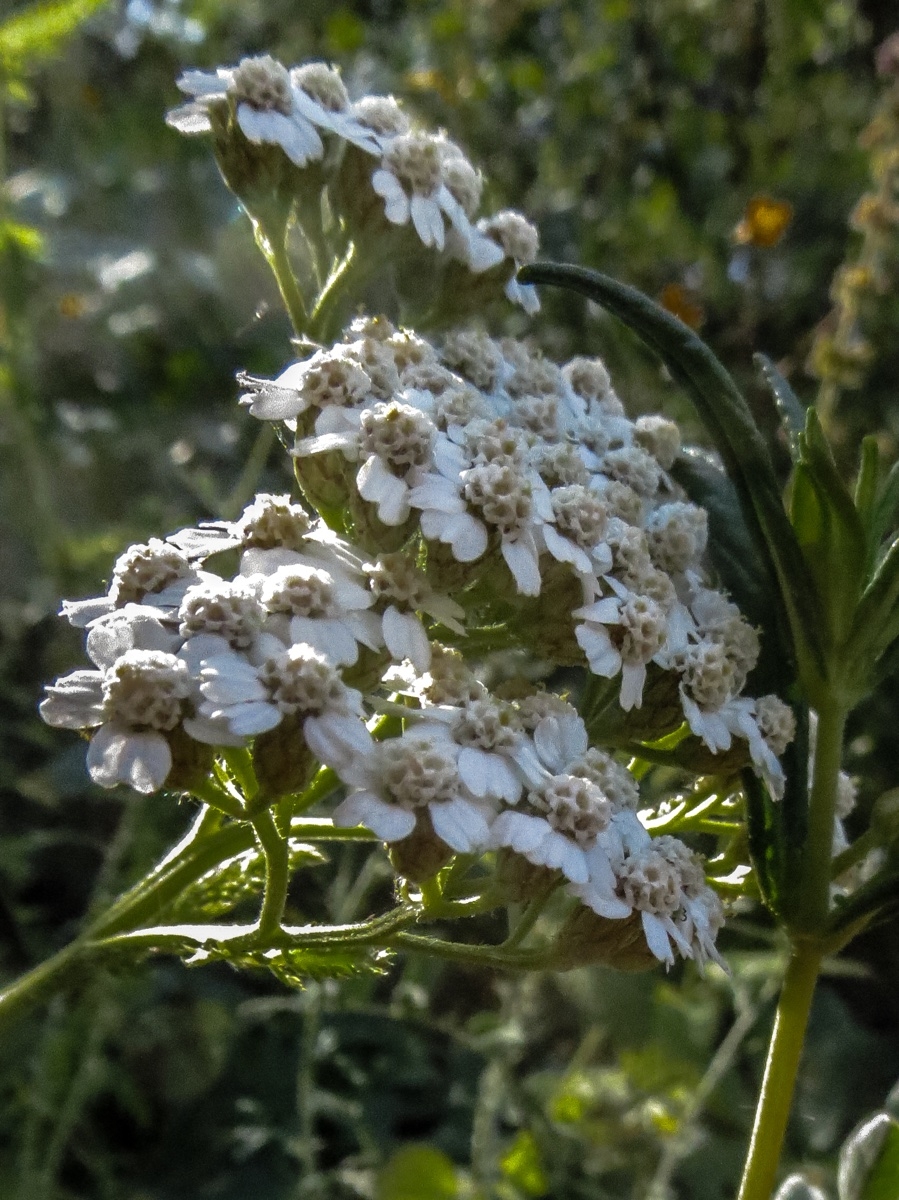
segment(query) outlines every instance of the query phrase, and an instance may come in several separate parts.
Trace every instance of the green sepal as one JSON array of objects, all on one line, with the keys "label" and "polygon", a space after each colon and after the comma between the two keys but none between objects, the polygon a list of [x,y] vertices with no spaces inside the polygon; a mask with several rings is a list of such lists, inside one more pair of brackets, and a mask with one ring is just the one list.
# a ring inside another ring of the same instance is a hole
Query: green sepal
[{"label": "green sepal", "polygon": [[772,394],[782,428],[786,437],[791,456],[795,463],[799,455],[799,436],[805,428],[805,409],[788,382],[769,358],[760,352],[753,355],[753,361]]},{"label": "green sepal", "polygon": [[530,284],[544,283],[564,287],[582,294],[620,318],[661,358],[675,380],[687,391],[718,450],[737,491],[744,517],[760,558],[769,564],[769,573],[779,581],[776,603],[783,613],[780,625],[790,629],[801,671],[808,679],[817,681],[825,676],[823,649],[818,638],[821,622],[820,606],[804,560],[786,514],[765,442],[741,393],[723,365],[691,329],[640,292],[592,270],[563,264],[537,263],[523,268],[518,275],[519,282]]},{"label": "green sepal", "polygon": [[791,521],[824,609],[828,644],[832,648],[842,643],[851,625],[864,582],[866,550],[865,531],[851,495],[841,477],[815,411],[807,410],[806,427],[800,438],[800,460],[794,471],[791,502]]},{"label": "green sepal", "polygon": [[670,472],[692,501],[705,509],[709,518],[709,554],[721,583],[749,622],[765,632],[761,640],[760,658],[751,676],[754,695],[769,692],[785,693],[795,681],[795,668],[789,631],[778,624],[782,614],[774,599],[777,593],[776,578],[771,575],[768,561],[760,558],[744,518],[738,495],[730,479],[710,455],[700,450],[689,449],[678,457]]}]

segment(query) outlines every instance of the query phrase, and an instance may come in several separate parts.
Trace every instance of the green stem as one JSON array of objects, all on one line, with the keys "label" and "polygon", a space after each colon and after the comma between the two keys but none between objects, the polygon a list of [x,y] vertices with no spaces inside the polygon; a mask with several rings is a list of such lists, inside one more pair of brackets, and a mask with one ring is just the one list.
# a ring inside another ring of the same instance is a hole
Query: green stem
[{"label": "green stem", "polygon": [[809,805],[808,831],[803,861],[799,925],[804,931],[815,932],[822,930],[829,914],[833,834],[846,712],[840,704],[822,705],[819,711]]},{"label": "green stem", "polygon": [[266,421],[262,423],[239,476],[234,486],[225,499],[218,506],[218,515],[225,520],[234,519],[253,496],[276,439],[275,429],[272,423]]},{"label": "green stem", "polygon": [[678,1165],[695,1147],[697,1123],[708,1101],[735,1060],[740,1049],[762,1010],[776,993],[776,984],[769,980],[765,985],[758,1000],[753,1003],[747,1002],[737,1013],[734,1023],[712,1058],[703,1076],[691,1094],[682,1113],[677,1133],[665,1143],[656,1171],[647,1193],[647,1200],[665,1200],[672,1195],[671,1184]]},{"label": "green stem", "polygon": [[487,965],[508,969],[542,969],[546,962],[546,953],[542,950],[521,951],[506,953],[501,947],[478,944],[469,944],[450,942],[428,936],[409,933],[398,933],[390,939],[389,948],[404,951],[422,953],[454,961],[478,965]]},{"label": "green stem", "polygon": [[211,808],[239,820],[246,820],[246,813],[238,800],[219,787],[209,778],[195,783],[191,789],[191,794]]},{"label": "green stem", "polygon": [[839,879],[844,873],[863,859],[873,850],[883,845],[882,830],[871,827],[853,843],[832,860],[831,870],[833,879]]},{"label": "green stem", "polygon": [[559,880],[553,879],[550,884],[527,904],[517,924],[502,945],[502,949],[507,952],[517,950],[520,945],[531,931],[545,908],[551,896],[559,885]]},{"label": "green stem", "polygon": [[341,784],[339,777],[331,768],[323,767],[315,776],[305,791],[296,798],[293,805],[293,813],[297,814],[307,810],[320,800],[325,798],[337,789]]},{"label": "green stem", "polygon": [[771,1200],[792,1101],[793,1093],[814,991],[821,964],[821,950],[812,943],[797,943],[794,947],[785,977],[777,1012],[752,1134],[738,1200]]},{"label": "green stem", "polygon": [[265,858],[266,871],[265,888],[258,928],[260,938],[279,934],[281,930],[289,881],[289,846],[287,840],[281,837],[275,825],[271,812],[267,809],[262,809],[252,817],[252,824]]},{"label": "green stem", "polygon": [[[220,753],[247,803],[251,803],[259,790],[251,753],[248,749],[237,747],[226,747]],[[239,814],[246,820],[247,813],[242,808]]]},{"label": "green stem", "polygon": [[356,252],[356,246],[354,242],[350,242],[344,257],[335,264],[315,303],[311,317],[313,329],[317,332],[323,331],[327,323],[326,319],[330,308],[339,295],[341,286],[352,267]]},{"label": "green stem", "polygon": [[254,219],[254,231],[256,239],[274,274],[284,304],[296,334],[301,337],[306,334],[308,325],[308,316],[303,298],[291,266],[286,244],[286,228],[274,231]]}]

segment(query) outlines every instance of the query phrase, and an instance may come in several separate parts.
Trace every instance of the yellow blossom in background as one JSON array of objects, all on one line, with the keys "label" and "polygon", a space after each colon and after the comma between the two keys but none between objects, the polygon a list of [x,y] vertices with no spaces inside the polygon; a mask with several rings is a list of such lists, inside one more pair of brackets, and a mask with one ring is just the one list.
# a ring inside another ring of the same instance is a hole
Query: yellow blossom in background
[{"label": "yellow blossom in background", "polygon": [[774,246],[779,242],[792,221],[793,207],[788,201],[778,200],[762,193],[751,198],[746,205],[743,216],[734,231],[734,237],[737,242],[767,248]]},{"label": "yellow blossom in background", "polygon": [[667,311],[678,318],[686,325],[695,330],[701,327],[705,319],[705,312],[703,308],[687,289],[681,283],[671,282],[664,287],[658,297],[659,304]]}]

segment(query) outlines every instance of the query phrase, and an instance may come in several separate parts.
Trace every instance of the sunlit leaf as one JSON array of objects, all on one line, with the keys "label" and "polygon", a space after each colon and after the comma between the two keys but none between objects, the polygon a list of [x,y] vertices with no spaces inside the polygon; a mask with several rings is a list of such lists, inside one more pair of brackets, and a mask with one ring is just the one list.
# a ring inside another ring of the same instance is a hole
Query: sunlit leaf
[{"label": "sunlit leaf", "polygon": [[109,0],[51,0],[47,2],[34,4],[8,17],[0,26],[0,62],[5,70],[16,71],[31,67],[59,52],[66,39],[87,19],[106,4]]},{"label": "sunlit leaf", "polygon": [[753,357],[754,362],[772,393],[783,430],[786,435],[791,454],[794,459],[798,457],[798,438],[805,426],[805,414],[804,407],[785,378],[770,359],[762,353],[756,353]]},{"label": "sunlit leaf", "polygon": [[840,1153],[838,1179],[838,1200],[895,1200],[899,1186],[899,1124],[886,1113],[877,1113],[854,1132],[843,1146]]},{"label": "sunlit leaf", "polygon": [[521,1130],[499,1163],[504,1176],[527,1196],[539,1197],[547,1194],[549,1189],[549,1180],[542,1164],[539,1148],[532,1133],[526,1130]]},{"label": "sunlit leaf", "polygon": [[10,221],[2,221],[0,225],[0,250],[7,244],[12,244],[29,257],[37,258],[43,253],[45,242],[43,234],[37,229],[31,226]]},{"label": "sunlit leaf", "polygon": [[454,1200],[460,1193],[456,1168],[446,1154],[434,1147],[427,1145],[407,1145],[396,1151],[378,1173],[375,1189],[376,1200]]}]

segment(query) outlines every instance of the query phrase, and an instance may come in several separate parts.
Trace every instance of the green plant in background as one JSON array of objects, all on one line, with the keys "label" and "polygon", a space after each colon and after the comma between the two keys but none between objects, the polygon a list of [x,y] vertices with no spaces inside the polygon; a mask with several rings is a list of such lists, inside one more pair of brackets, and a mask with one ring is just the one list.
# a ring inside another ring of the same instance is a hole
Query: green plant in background
[{"label": "green plant in background", "polygon": [[[604,1183],[599,1184],[600,1190],[605,1186],[611,1190],[609,1194],[620,1195],[622,1188],[632,1184],[640,1195],[640,1189],[655,1188],[659,1196],[664,1192],[666,1173],[669,1181],[673,1178],[672,1171],[677,1171],[682,1187],[690,1185],[686,1182],[690,1177],[686,1163],[678,1166],[678,1156],[690,1153],[690,1121],[696,1122],[693,1129],[697,1131],[701,1128],[697,1121],[697,1109],[690,1118],[690,1105],[683,1100],[684,1091],[691,1094],[700,1075],[692,1075],[683,1063],[678,1067],[669,1067],[667,1076],[656,1067],[651,1069],[648,1059],[641,1060],[634,1056],[622,1058],[620,1074],[610,1073],[588,1079],[596,1051],[595,1047],[591,1052],[589,1039],[580,1052],[583,1057],[572,1062],[570,1079],[559,1077],[556,1071],[560,1099],[557,1104],[552,1098],[557,1086],[552,1084],[553,1070],[547,1072],[546,1089],[542,1099],[535,1080],[534,1089],[527,1094],[522,1093],[516,1075],[522,1068],[515,1066],[516,1058],[514,1054],[509,1056],[508,1065],[497,1078],[503,1080],[498,1094],[491,1100],[491,1087],[490,1078],[485,1077],[480,1093],[478,1114],[476,1118],[476,1143],[475,1176],[481,1188],[512,1189],[513,1194],[539,1194],[548,1190],[552,1194],[567,1195],[569,1187],[575,1188],[572,1194],[594,1194],[589,1185],[591,1178],[602,1178]],[[775,627],[776,611],[772,613],[771,596],[774,592],[756,589],[755,607],[751,608],[747,593],[752,589],[741,588],[740,572],[735,569],[752,561],[745,549],[752,544],[749,528],[744,530],[739,541],[733,516],[735,503],[734,496],[722,487],[721,475],[712,465],[694,457],[681,458],[672,472],[677,474],[679,486],[688,488],[694,501],[700,502],[709,511],[712,530],[712,545],[716,547],[716,565],[721,579],[733,595],[740,595],[745,614],[753,625],[769,631]],[[433,289],[430,295],[424,293],[421,286],[426,277],[432,288],[441,283],[437,273],[453,265],[445,259],[417,250],[428,264],[427,276],[425,271],[409,271],[404,278],[394,279],[396,263],[389,262],[386,273],[381,266],[366,281],[364,269],[365,264],[352,256],[347,266],[357,273],[344,279],[347,289],[345,296],[352,306],[353,301],[362,296],[369,310],[380,311],[386,309],[393,316],[413,325],[421,332],[427,331],[429,344],[443,356],[447,352],[441,327],[449,317],[447,301],[451,298],[454,303],[463,298],[452,288],[448,295],[445,286],[443,300],[435,303]],[[258,847],[244,847],[242,843],[226,858],[220,881],[214,880],[207,869],[203,877],[203,889],[188,889],[183,903],[162,910],[166,924],[216,920],[229,911],[228,905],[237,900],[244,906],[237,911],[243,914],[239,919],[246,920],[251,917],[251,910],[247,909],[256,888],[261,884],[263,859]],[[392,875],[383,855],[368,855],[371,867],[362,873],[345,902],[339,900],[336,892],[333,899],[329,897],[326,916],[324,907],[316,896],[316,888],[311,881],[315,878],[323,879],[322,866],[314,872],[303,870],[293,875],[293,887],[289,923],[310,919],[315,923],[325,926],[351,922],[354,911],[365,913],[385,911],[389,908],[389,898],[386,889]],[[664,824],[671,813],[665,810],[673,789],[676,794],[682,794],[695,770],[713,769],[722,761],[721,756],[711,756],[712,767],[708,767],[708,757],[704,766],[696,759],[695,748],[689,744],[681,747],[679,754],[675,754],[670,746],[657,747],[658,754],[649,768],[649,758],[641,758],[642,765],[635,760],[635,769],[641,773],[641,804],[645,804],[645,812],[655,811],[654,821],[660,822],[653,831],[658,837],[676,828],[680,815],[673,809],[674,821]],[[643,755],[650,755],[652,748],[648,743],[646,731],[632,728],[614,728],[617,708],[617,696],[612,694],[591,697],[591,726],[593,738],[598,739],[603,746],[614,751],[619,763],[629,762],[641,747]],[[486,911],[482,917],[468,916],[464,924],[449,925],[438,921],[433,930],[454,941],[460,938],[465,942],[473,942],[496,947],[503,939],[501,916],[505,911],[505,906]],[[317,277],[313,254],[297,235],[294,214],[283,246],[291,273],[300,279],[305,299],[314,307],[314,300],[326,278]],[[571,322],[567,329],[559,323],[559,308],[551,307],[546,319],[541,322],[541,341],[544,330],[559,359],[590,346],[592,338],[588,339],[585,330],[589,328],[575,310],[570,313]],[[645,1148],[642,1159],[636,1143],[632,1142],[628,1153],[634,1162],[646,1161],[647,1166],[655,1160],[660,1143],[666,1150],[655,1178],[650,1168],[648,1173],[631,1178],[625,1174],[617,1176],[608,1172],[614,1172],[616,1157],[623,1151],[614,1149],[616,1143],[623,1148],[634,1135],[632,1122],[638,1119],[645,1122]],[[715,840],[725,833],[725,821],[714,810],[715,796],[709,795],[711,802],[708,812],[704,809],[693,815],[693,819],[684,829],[684,835],[694,846],[701,847],[706,854],[714,854]],[[353,851],[353,845],[349,844],[342,850],[341,839],[323,844],[310,840],[297,842],[293,848],[293,867],[309,866],[322,860],[312,852],[327,849],[332,858],[337,854],[336,862],[354,863],[351,874],[359,869],[362,861],[361,854],[365,849],[365,841],[355,843],[358,853],[354,858],[346,859],[345,854]],[[336,484],[334,479],[328,479],[328,466],[337,460],[335,454],[329,462],[325,455],[337,451],[346,458],[346,450],[352,451],[352,437],[344,430],[335,432],[344,438],[343,447],[333,444],[330,448],[307,443],[301,448],[308,453],[302,464],[310,486],[315,486],[315,470],[323,466],[325,479],[318,479],[318,487]],[[768,636],[763,641],[763,657],[754,675],[752,690],[755,695],[765,692],[774,691],[787,695],[781,678],[783,674],[777,654],[768,651]],[[737,895],[733,884],[746,884],[746,854],[735,831],[730,829],[729,833],[734,835],[729,857],[720,857],[713,872],[717,879],[730,878],[730,899]],[[366,560],[372,561],[375,553],[366,545],[360,545],[361,538],[358,532],[359,521],[364,517],[364,507],[358,500],[352,501],[349,507],[362,511],[334,513],[325,506],[331,524],[344,523],[343,537],[357,550],[362,549]],[[275,347],[276,339],[271,338],[271,350],[268,358],[251,353],[245,360],[254,364],[256,382],[248,381],[244,389],[249,400],[267,390],[262,383],[263,376],[274,374],[272,356],[280,353]],[[563,918],[561,893],[557,892],[550,900],[531,937],[541,935],[544,940],[551,939],[558,922]],[[772,271],[779,251],[765,249],[762,243],[751,242],[750,245],[762,247],[757,251],[760,273],[750,284],[758,287],[760,304],[763,288],[768,288],[774,278]],[[206,515],[219,515],[232,519],[240,514],[244,501],[237,499],[224,508],[221,496],[206,491],[201,511]],[[333,1037],[329,1023],[332,1018],[325,1014],[313,1019],[312,1012],[315,1007],[315,997],[321,985],[311,985],[307,993],[313,1003],[307,1012],[304,1006],[303,1027],[303,1039],[315,1037],[316,1022],[325,1021],[321,1027],[327,1037]],[[172,818],[163,818],[164,810],[157,806],[140,808],[136,803],[128,807],[129,824],[135,830],[139,828],[134,822],[167,819],[167,829],[174,828],[173,822],[178,816],[177,810],[171,809]],[[85,1047],[85,1073],[74,1080],[71,1099],[67,1100],[63,1114],[78,1112],[70,1106],[78,1103],[74,1098],[79,1094],[84,1098],[90,1094],[88,1064],[97,1062],[95,1050]],[[334,305],[331,328],[323,324],[312,332],[319,342],[333,342],[341,326],[340,292],[335,288],[329,294]],[[552,1122],[551,1128],[557,1132],[571,1130],[572,1145],[594,1146],[592,1161],[589,1157],[581,1164],[578,1152],[566,1156],[562,1149],[564,1142],[558,1143],[550,1132],[550,1126],[541,1125],[548,1119]],[[751,999],[735,1031],[745,1037],[752,1024],[760,1015],[766,991]],[[690,995],[695,1006],[701,996],[718,995],[720,1005],[729,991],[722,983],[710,978],[705,990],[691,988],[683,994]],[[615,376],[620,379],[623,370],[627,373],[638,360],[624,342],[621,349],[612,349],[617,362]],[[53,1136],[57,1167],[59,1163],[60,1147],[64,1147],[73,1127],[65,1122],[74,1120],[74,1116],[65,1116]],[[101,955],[97,958],[85,957],[83,963],[97,980],[101,979],[107,963],[111,966],[117,960]],[[401,1180],[410,1178],[400,1172],[394,1176],[387,1170],[378,1186],[387,1195],[406,1186]],[[495,687],[513,667],[508,665],[492,664],[490,676],[484,676],[480,665],[476,664],[480,680],[489,682]],[[172,528],[178,519],[167,514],[154,517],[145,513],[141,523],[144,528]],[[880,831],[868,832],[861,841],[855,840],[854,855],[859,858],[882,839]],[[714,1194],[714,1157],[700,1151],[697,1156],[694,1149],[694,1157],[705,1160],[706,1174],[702,1187],[711,1189],[708,1194]],[[352,480],[364,455],[352,467],[341,467],[339,482],[351,498],[354,488]],[[300,1157],[305,1179],[311,1181],[321,1166],[315,1167],[316,1154],[302,1150]],[[443,1179],[441,1186],[449,1188],[451,1172],[447,1173],[447,1160],[431,1159],[435,1175],[427,1177],[433,1180]],[[709,1033],[710,1040],[697,1045],[690,1055],[691,1061],[701,1062],[703,1055],[708,1056],[715,1047],[715,1039]],[[209,564],[221,577],[232,575],[236,565],[224,559],[213,559]],[[708,1083],[704,1080],[697,1090],[697,1097],[706,1096],[706,1101],[698,1100],[699,1112],[711,1094],[707,1089],[714,1087],[715,1072],[710,1067]],[[510,704],[513,711],[520,708],[522,684],[516,684],[511,694],[501,694],[500,699]],[[306,1101],[298,1102],[298,1113],[303,1113],[301,1127],[309,1133],[312,1129],[308,1096]],[[490,145],[492,133],[486,126],[490,124],[491,116],[483,129],[472,128],[472,136],[485,147]],[[275,259],[280,252],[277,239],[263,236],[260,240],[269,257]],[[707,287],[702,287],[703,299],[708,311],[720,312],[720,292],[711,302]],[[45,1192],[52,1186],[53,1170],[52,1160],[48,1161],[41,1169]],[[257,441],[257,460],[264,450],[272,429],[271,423],[265,422],[260,437],[267,440]],[[550,220],[547,224],[548,240],[557,254],[563,247]],[[440,82],[433,74],[427,79],[427,72],[420,72],[413,83],[411,77],[409,82],[419,90],[430,82]],[[581,707],[587,698],[579,695],[579,686],[569,677],[564,685]],[[84,977],[78,961],[69,961],[69,978],[74,984]],[[517,87],[535,87],[536,75],[519,72]],[[505,1135],[503,1122],[511,1119],[516,1126],[520,1122],[521,1133],[513,1138]],[[346,996],[372,994],[359,990],[362,984],[343,984]],[[603,974],[603,986],[610,996],[615,994],[614,975]],[[374,608],[380,620],[383,636],[385,608],[382,604],[356,613],[363,616]],[[673,210],[669,208],[665,234],[659,224],[658,235],[661,244],[670,233]],[[559,570],[546,560],[548,552],[543,545],[538,544],[538,566],[542,558],[544,569],[548,564],[553,571]],[[850,818],[850,826],[854,835],[864,830],[861,815]],[[730,526],[729,555],[724,549],[725,540],[716,533],[723,526]],[[492,329],[499,327],[497,323],[505,317],[500,302],[491,318]],[[757,343],[765,346],[776,345],[778,354],[784,353],[785,340],[771,342],[766,339]],[[587,1192],[576,1191],[578,1185],[572,1181],[585,1169],[587,1175],[580,1186],[588,1185]],[[304,226],[313,231],[318,214],[306,214]],[[667,276],[650,274],[648,280],[650,286],[659,286]],[[315,970],[314,956],[308,952],[305,956],[305,970]],[[556,986],[568,993],[570,977],[562,976]],[[614,1104],[611,1097],[620,1094],[620,1110],[617,1116],[611,1115]],[[732,343],[729,349],[729,361],[736,364],[740,357]],[[354,1129],[365,1129],[365,1121],[358,1116],[351,1119]],[[332,959],[324,964],[323,971],[341,969],[336,961]],[[505,184],[515,194],[512,174],[506,169]],[[235,880],[245,879],[246,885],[239,894],[233,890]],[[464,1161],[464,1152],[460,1153],[457,1142],[452,1154],[456,1162]],[[260,1117],[247,1121],[249,1127],[257,1120],[260,1138],[265,1121]],[[432,103],[424,91],[420,91],[420,101],[424,107],[430,107]],[[109,1035],[97,1030],[94,1036],[97,1047]],[[735,953],[733,963],[739,979],[742,968],[739,956]],[[115,1028],[115,1020],[106,1015],[102,1029]],[[742,1043],[737,1039],[730,1042],[730,1054],[735,1054]],[[286,282],[289,291],[290,280],[284,275],[283,264],[280,268],[282,291]],[[526,674],[524,661],[519,661],[514,667],[514,672]],[[732,814],[735,824],[739,824],[740,811],[738,801]],[[426,988],[433,987],[433,981],[426,976],[418,975]],[[403,968],[403,977],[415,977],[410,964]],[[652,371],[640,366],[640,370],[652,385]],[[328,572],[329,566],[317,558],[316,569]],[[335,265],[339,265],[346,259],[344,243]],[[496,560],[501,571],[509,566],[506,557]],[[583,252],[582,261],[594,261],[588,247]],[[739,336],[753,340],[760,335],[756,333],[754,337],[744,328]],[[280,972],[284,979],[294,978],[295,974],[288,969]],[[506,597],[513,609],[518,602],[527,607],[531,600],[511,602],[511,597]],[[118,843],[122,846],[127,846],[127,834],[124,829]],[[627,721],[635,721],[641,713],[632,709]],[[528,1030],[517,1035],[529,1041],[534,1031]],[[315,835],[315,828],[314,824],[304,826],[312,839]],[[736,920],[732,937],[739,937],[740,920]],[[509,343],[502,351],[504,359],[507,353],[513,353],[513,344]],[[505,609],[499,616],[499,620],[506,623],[510,613]],[[395,729],[385,726],[384,736],[395,736]],[[337,345],[345,347],[353,342],[345,336]],[[459,375],[458,367],[442,362],[455,375]],[[504,30],[490,30],[490,36],[505,36]],[[556,1052],[564,1057],[564,1038],[559,1044]],[[325,144],[332,148],[336,143],[333,138],[325,137]],[[445,645],[453,641],[440,630],[440,635]],[[151,910],[155,899],[151,896],[149,900],[150,908],[144,909],[143,917]],[[719,1061],[717,1053],[715,1058],[727,1069],[727,1054]],[[306,438],[323,436],[318,430],[313,430]],[[332,159],[327,165],[327,170],[332,173],[336,165]],[[87,578],[89,573],[82,564],[80,578]],[[345,674],[354,669],[347,664],[339,669]],[[148,850],[145,845],[140,854],[146,863]],[[659,507],[657,496],[647,502],[652,506]],[[457,1173],[455,1185],[457,1189],[464,1186]],[[443,49],[435,52],[435,63],[440,61]],[[482,104],[481,111],[489,116],[491,108]],[[648,212],[638,217],[638,223],[649,219]],[[587,1063],[586,1077],[577,1063]],[[529,631],[540,626],[539,622],[529,622]],[[172,886],[176,887],[185,881],[183,874]],[[773,959],[768,970],[777,971],[777,964]],[[396,978],[398,966],[391,967],[391,977]],[[388,272],[392,278],[389,292],[386,287]],[[273,400],[270,395],[261,397],[260,403]],[[610,345],[607,333],[603,342],[604,349]],[[247,1139],[258,1136],[248,1128]],[[509,582],[514,576],[506,575],[507,588],[513,586]],[[496,114],[502,112],[502,100],[495,109]],[[522,1015],[523,1029],[527,1029],[527,1017]],[[845,780],[841,789],[848,794],[843,803],[849,798]],[[345,25],[344,32],[352,32],[351,23]],[[382,480],[374,486],[391,487]],[[200,482],[198,473],[189,467],[190,472]],[[336,231],[331,226],[327,236],[334,236]],[[310,327],[307,321],[302,328],[308,334]],[[670,1132],[675,1130],[681,1130],[675,1139]],[[573,36],[573,30],[567,29],[565,37]],[[570,645],[568,653],[580,653]],[[249,469],[247,479],[253,478],[253,469]],[[722,1166],[722,1178],[726,1177],[728,1171]],[[717,1119],[720,1133],[721,1119],[720,1110]],[[476,646],[477,655],[483,653],[482,647]],[[523,327],[520,318],[518,324],[512,326],[519,329]],[[348,1176],[341,1186],[350,1186]],[[495,403],[496,396],[490,395],[490,404]],[[263,752],[261,758],[271,757],[270,753]],[[319,315],[328,315],[326,306]],[[95,560],[100,551],[98,546],[94,552]],[[223,844],[219,849],[224,852],[229,848]],[[492,1122],[494,1126],[493,1134],[488,1133]],[[704,824],[706,820],[714,827],[710,829]],[[266,214],[271,225],[273,214]],[[450,78],[454,77],[454,68],[450,68]],[[444,232],[449,232],[450,225],[446,223]],[[272,491],[278,491],[280,486],[276,483]],[[198,869],[203,866],[202,860],[196,864]],[[637,1112],[643,1112],[643,1117],[637,1118]],[[484,605],[489,612],[489,604],[484,600]],[[766,419],[766,427],[770,427],[771,421]],[[657,663],[649,668],[652,674]],[[124,535],[119,533],[119,545]],[[302,882],[307,876],[311,883]],[[666,994],[677,990],[668,988]],[[325,225],[329,218],[325,211]],[[605,254],[599,261],[607,261]],[[41,1194],[39,1186],[34,1194]],[[451,50],[451,39],[446,45]],[[305,414],[297,413],[298,420]],[[169,617],[168,628],[173,628]],[[775,869],[769,865],[769,874]],[[419,1162],[419,1169],[423,1172],[424,1168]],[[204,536],[212,537],[208,530]],[[610,237],[607,245],[613,245]],[[178,425],[172,421],[172,429]],[[734,763],[728,762],[728,770]],[[758,852],[758,844],[752,848]],[[140,911],[133,915],[141,917]],[[427,615],[424,620],[430,625]],[[532,677],[528,684],[535,683]],[[619,961],[624,959],[619,952]],[[500,296],[495,289],[493,295]],[[95,649],[98,638],[94,638]],[[581,645],[575,637],[575,644]],[[381,967],[388,960],[382,960]],[[109,1013],[108,1002],[105,1011]],[[141,819],[140,812],[146,813]],[[495,548],[490,553],[497,554]],[[604,1126],[608,1132],[602,1133]],[[569,596],[566,602],[572,603]],[[569,251],[566,256],[573,257]],[[486,863],[493,861],[488,857]],[[664,1160],[667,1155],[667,1167]],[[509,1028],[514,1027],[514,1020]]]}]

